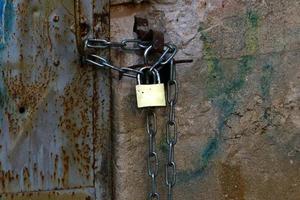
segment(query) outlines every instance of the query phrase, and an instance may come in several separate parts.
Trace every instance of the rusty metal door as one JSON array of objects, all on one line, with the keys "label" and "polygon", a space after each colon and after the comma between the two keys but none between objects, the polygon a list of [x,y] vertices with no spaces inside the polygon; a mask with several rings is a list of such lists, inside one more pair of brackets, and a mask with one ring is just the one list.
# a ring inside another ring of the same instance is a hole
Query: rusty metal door
[{"label": "rusty metal door", "polygon": [[[109,186],[110,182],[109,169],[109,112],[110,82],[107,72],[100,72],[86,66],[81,66],[76,46],[74,30],[74,0],[0,0],[0,66],[1,70],[0,81],[0,200],[19,199],[25,200],[60,199],[74,199],[78,200],[95,199],[109,199]],[[88,35],[100,35],[107,36],[109,27],[108,1],[99,0],[81,1],[82,38]]]}]

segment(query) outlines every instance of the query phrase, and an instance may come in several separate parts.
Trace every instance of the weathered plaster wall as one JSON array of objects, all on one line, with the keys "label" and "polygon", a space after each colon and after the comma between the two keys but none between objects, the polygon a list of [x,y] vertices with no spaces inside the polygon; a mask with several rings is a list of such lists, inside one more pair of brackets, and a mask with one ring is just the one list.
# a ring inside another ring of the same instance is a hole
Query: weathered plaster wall
[{"label": "weathered plaster wall", "polygon": [[[178,76],[180,84],[180,92],[177,118],[180,132],[179,141],[176,147],[176,156],[178,172],[178,182],[175,192],[175,199],[204,200],[222,199],[245,200],[298,200],[300,195],[300,13],[300,2],[296,0],[181,0],[159,0],[138,4],[119,4],[116,0],[111,10],[111,40],[118,40],[132,37],[133,16],[138,13],[147,14],[152,24],[159,24],[165,31],[167,40],[175,43],[179,48],[178,58],[192,57],[195,63],[178,66]],[[116,200],[143,199],[148,191],[149,181],[146,172],[146,154],[147,144],[142,111],[136,108],[134,87],[135,81],[125,78],[120,81],[115,78],[113,82],[114,112],[114,178],[115,188],[114,192]],[[160,152],[160,176],[164,174],[163,166],[166,150],[164,142],[164,129],[165,109],[159,109],[159,138],[158,145]],[[129,57],[118,52],[112,55],[114,63],[125,65],[135,63],[138,58],[133,55]],[[165,200],[165,188],[161,177],[159,190]]]}]

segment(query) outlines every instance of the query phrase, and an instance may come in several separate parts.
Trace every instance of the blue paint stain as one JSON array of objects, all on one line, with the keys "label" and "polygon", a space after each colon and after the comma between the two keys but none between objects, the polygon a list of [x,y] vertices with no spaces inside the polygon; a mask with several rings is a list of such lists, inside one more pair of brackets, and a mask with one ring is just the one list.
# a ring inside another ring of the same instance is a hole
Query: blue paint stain
[{"label": "blue paint stain", "polygon": [[260,81],[260,86],[261,92],[263,99],[263,101],[269,101],[270,99],[270,93],[271,83],[273,72],[273,68],[271,64],[267,64],[262,67],[262,75]]},{"label": "blue paint stain", "polygon": [[[225,123],[235,110],[237,103],[236,97],[236,93],[240,91],[244,87],[245,83],[246,76],[250,73],[255,60],[253,56],[243,56],[238,60],[237,67],[237,71],[234,75],[232,79],[230,79],[224,75],[224,70],[227,66],[222,66],[220,62],[213,62],[215,66],[214,66],[208,76],[212,76],[214,78],[209,78],[207,85],[207,89],[208,97],[212,102],[219,110],[218,129],[218,137],[223,132],[226,124]],[[221,78],[215,78],[216,76]]]},{"label": "blue paint stain", "polygon": [[208,165],[210,159],[213,155],[217,149],[218,147],[218,142],[217,138],[213,138],[213,139],[209,141],[208,145],[206,147],[203,151],[201,157],[201,159],[203,163],[203,165],[207,166],[207,163]]},{"label": "blue paint stain", "polygon": [[0,50],[4,48],[9,40],[10,40],[10,37],[15,19],[15,13],[14,6],[11,0],[0,0]]},{"label": "blue paint stain", "polygon": [[217,150],[219,146],[219,141],[216,136],[210,140],[205,148],[201,154],[201,158],[199,162],[201,165],[196,168],[198,169],[191,171],[184,171],[178,172],[177,177],[178,175],[178,182],[179,184],[190,181],[190,180],[200,178],[204,174],[205,170],[209,164],[209,162],[214,155]]},{"label": "blue paint stain", "polygon": [[[3,60],[2,58],[4,55],[5,48],[10,40],[16,16],[14,6],[12,0],[0,0],[0,71],[2,68],[3,64]],[[7,91],[3,78],[3,74],[1,72],[0,77],[0,124],[3,119],[3,109],[8,100]],[[0,125],[1,128],[1,123]]]},{"label": "blue paint stain", "polygon": [[226,123],[226,122],[231,115],[233,113],[236,106],[236,102],[235,101],[232,97],[224,95],[215,100],[214,104],[219,110],[218,127],[217,125],[218,131],[219,132],[217,132],[219,136],[224,130]]},{"label": "blue paint stain", "polygon": [[260,81],[260,88],[263,102],[264,110],[263,119],[267,124],[271,124],[272,122],[272,120],[270,115],[271,109],[270,111],[269,105],[271,101],[270,90],[272,82],[273,71],[273,67],[272,64],[268,64],[270,63],[266,64],[262,67],[262,73]]},{"label": "blue paint stain", "polygon": [[224,133],[227,120],[229,119],[234,112],[237,106],[237,93],[241,91],[245,84],[247,75],[251,72],[255,59],[253,56],[242,56],[238,61],[232,60],[229,64],[237,66],[236,70],[232,76],[233,77],[227,77],[225,71],[228,67],[228,64],[224,65],[214,52],[212,45],[213,41],[208,34],[204,33],[201,38],[204,43],[204,60],[207,66],[207,71],[208,71],[206,84],[207,94],[208,99],[210,99],[214,106],[219,110],[219,114],[217,128],[216,133],[214,138],[212,138],[200,153],[200,158],[198,162],[195,166],[196,170],[190,171],[182,171],[178,173],[178,182],[183,183],[201,177],[204,173],[210,162],[216,154],[220,148],[221,143],[222,139],[222,134]]},{"label": "blue paint stain", "polygon": [[5,39],[4,34],[5,28],[4,23],[5,25],[5,20],[4,16],[6,4],[6,0],[0,0],[0,46],[4,44],[5,43]]}]

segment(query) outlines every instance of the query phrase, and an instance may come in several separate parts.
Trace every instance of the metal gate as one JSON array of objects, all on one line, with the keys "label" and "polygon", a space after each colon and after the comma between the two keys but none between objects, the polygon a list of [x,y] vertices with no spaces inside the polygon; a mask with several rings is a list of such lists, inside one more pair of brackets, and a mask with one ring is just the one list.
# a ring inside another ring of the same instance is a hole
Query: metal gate
[{"label": "metal gate", "polygon": [[[100,72],[86,66],[81,66],[75,40],[75,16],[73,0],[46,0],[42,2],[35,0],[0,0],[0,66],[1,70],[0,87],[0,200],[19,199],[40,199],[65,199],[87,200],[98,199],[109,199],[109,150],[109,137],[110,123],[109,112],[110,82],[107,72]],[[107,1],[100,0],[82,1],[80,13],[80,37],[86,37],[90,35],[98,35],[107,36],[109,20]]]}]

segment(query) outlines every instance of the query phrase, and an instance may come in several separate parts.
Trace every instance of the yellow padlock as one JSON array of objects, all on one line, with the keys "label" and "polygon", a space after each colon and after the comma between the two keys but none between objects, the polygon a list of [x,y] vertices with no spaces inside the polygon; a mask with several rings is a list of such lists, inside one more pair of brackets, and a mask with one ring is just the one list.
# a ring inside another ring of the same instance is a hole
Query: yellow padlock
[{"label": "yellow padlock", "polygon": [[[153,80],[156,82],[152,84],[142,84],[141,81],[141,76],[142,75],[138,74],[137,79],[138,84],[136,86],[136,90],[137,104],[138,108],[149,107],[157,107],[166,106],[166,101],[164,84],[161,83],[160,78],[159,72],[155,69],[154,68],[152,72],[153,76]],[[142,72],[147,69],[150,69],[146,67],[140,69],[141,73]]]}]

